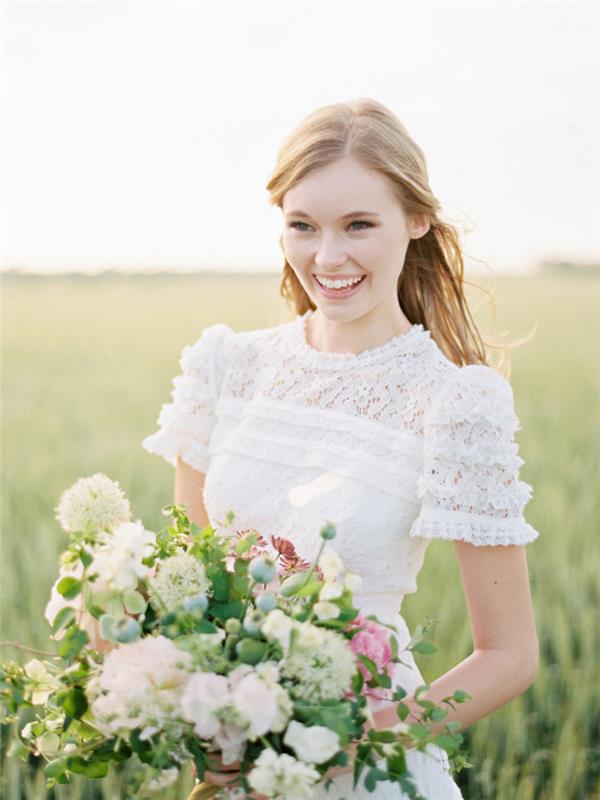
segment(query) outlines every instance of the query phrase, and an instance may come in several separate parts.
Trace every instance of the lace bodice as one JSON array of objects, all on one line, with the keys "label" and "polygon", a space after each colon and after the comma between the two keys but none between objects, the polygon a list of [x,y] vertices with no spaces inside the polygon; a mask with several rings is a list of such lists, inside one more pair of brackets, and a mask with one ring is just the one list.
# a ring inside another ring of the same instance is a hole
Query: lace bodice
[{"label": "lace bodice", "polygon": [[173,380],[172,401],[161,406],[157,431],[143,439],[143,447],[175,465],[177,457],[205,474],[204,501],[211,524],[221,526],[229,509],[236,513],[233,529],[257,528],[265,535],[277,534],[292,539],[301,555],[311,558],[319,545],[319,530],[328,520],[337,523],[336,548],[349,568],[362,575],[365,590],[401,595],[416,590],[416,578],[431,538],[460,539],[478,545],[526,544],[540,535],[524,520],[523,510],[532,488],[518,479],[522,463],[513,434],[520,429],[510,384],[489,366],[458,367],[448,360],[421,324],[379,346],[356,354],[317,351],[306,340],[306,322],[312,310],[292,321],[264,329],[236,333],[222,322],[206,328],[196,342],[183,348],[180,360],[181,372]]}]

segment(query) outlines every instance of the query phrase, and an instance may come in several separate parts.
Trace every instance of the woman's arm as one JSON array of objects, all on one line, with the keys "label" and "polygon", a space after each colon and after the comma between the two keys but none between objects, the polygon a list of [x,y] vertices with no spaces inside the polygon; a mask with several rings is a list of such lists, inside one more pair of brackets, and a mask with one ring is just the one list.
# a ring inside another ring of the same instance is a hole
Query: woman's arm
[{"label": "woman's arm", "polygon": [[190,520],[201,527],[206,527],[210,522],[204,505],[203,492],[205,474],[191,467],[178,456],[175,472],[174,504],[185,504],[187,508],[186,513]]},{"label": "woman's arm", "polygon": [[[456,539],[454,543],[473,632],[474,652],[452,669],[430,684],[430,690],[420,696],[437,704],[445,697],[451,696],[455,690],[466,690],[473,699],[451,707],[443,705],[448,714],[441,722],[427,722],[434,733],[440,733],[448,722],[459,721],[463,729],[505,704],[526,690],[534,680],[539,666],[539,648],[533,613],[525,549],[524,545],[477,546]],[[372,713],[375,729],[391,728],[399,722],[394,703],[387,708]],[[402,700],[410,708],[407,723],[418,721],[422,710],[412,695]],[[328,770],[324,779],[352,772],[354,767],[351,762],[347,767],[338,767]]]},{"label": "woman's arm", "polygon": [[[474,650],[472,654],[432,683],[429,691],[420,697],[438,703],[458,689],[467,691],[473,699],[457,705],[454,710],[444,705],[448,713],[445,719],[437,723],[429,722],[433,732],[440,732],[447,723],[456,720],[461,722],[461,729],[467,727],[524,692],[533,682],[539,667],[539,647],[532,606],[525,547],[520,545],[478,546],[455,539],[455,548],[472,628]],[[373,713],[376,728],[391,727],[399,721],[394,706]],[[403,700],[414,715],[419,716],[422,710],[411,696]]]}]

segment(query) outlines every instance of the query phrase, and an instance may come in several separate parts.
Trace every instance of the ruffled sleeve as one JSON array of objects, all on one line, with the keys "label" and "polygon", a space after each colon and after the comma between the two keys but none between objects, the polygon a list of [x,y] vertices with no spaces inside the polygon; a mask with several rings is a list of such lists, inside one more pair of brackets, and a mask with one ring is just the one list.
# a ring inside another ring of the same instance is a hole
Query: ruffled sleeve
[{"label": "ruffled sleeve", "polygon": [[531,497],[531,486],[519,480],[519,469],[524,462],[519,456],[513,434],[521,428],[515,413],[513,393],[510,384],[492,368],[484,365],[468,365],[454,371],[433,401],[426,417],[424,433],[424,468],[418,483],[418,495],[421,500],[420,512],[410,528],[410,536],[415,537],[464,540],[475,545],[519,545],[533,541],[540,534],[523,518],[523,509]]},{"label": "ruffled sleeve", "polygon": [[196,342],[183,348],[179,361],[181,371],[172,381],[172,402],[163,404],[157,420],[158,430],[141,441],[143,448],[149,452],[161,456],[175,468],[177,455],[186,463],[198,471],[206,472],[209,464],[208,447],[212,432],[216,424],[215,407],[220,391],[221,375],[225,361],[224,345],[233,331],[227,325],[220,323],[205,328]]}]

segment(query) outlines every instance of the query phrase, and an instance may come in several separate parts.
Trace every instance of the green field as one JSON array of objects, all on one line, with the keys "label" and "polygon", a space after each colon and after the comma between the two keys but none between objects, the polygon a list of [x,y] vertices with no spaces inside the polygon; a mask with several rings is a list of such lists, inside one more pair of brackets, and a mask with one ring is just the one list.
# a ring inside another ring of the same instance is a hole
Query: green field
[{"label": "green field", "polygon": [[[140,440],[154,430],[161,403],[168,401],[181,347],[195,340],[206,326],[223,320],[238,331],[264,327],[291,318],[278,293],[278,276],[202,276],[5,278],[3,283],[2,398],[2,550],[0,562],[2,640],[17,639],[41,650],[50,648],[43,612],[65,540],[53,513],[61,493],[78,478],[100,471],[118,481],[130,499],[135,515],[154,531],[165,526],[159,507],[173,499],[173,470],[167,463],[143,450]],[[541,534],[527,549],[536,620],[541,646],[541,666],[534,684],[521,696],[464,732],[475,766],[456,777],[466,800],[587,800],[600,797],[600,686],[597,663],[600,655],[600,592],[598,546],[598,478],[600,281],[592,276],[497,278],[498,326],[521,338],[537,325],[533,339],[512,353],[512,382],[522,430],[516,435],[524,463],[520,477],[533,486],[533,498],[526,508],[527,519]],[[448,541],[431,542],[416,593],[406,598],[403,611],[410,628],[430,614],[438,619],[435,656],[416,658],[426,680],[433,680],[471,653],[470,627],[453,547]],[[11,758],[3,761],[0,794],[6,798],[120,798],[118,776],[100,785],[80,780],[49,793],[34,759],[26,766]],[[160,797],[185,798],[193,782],[188,772],[174,790]],[[2,656],[27,659],[13,649],[3,648]],[[485,297],[473,294],[474,310]],[[480,309],[478,319],[487,320],[487,311]]]}]

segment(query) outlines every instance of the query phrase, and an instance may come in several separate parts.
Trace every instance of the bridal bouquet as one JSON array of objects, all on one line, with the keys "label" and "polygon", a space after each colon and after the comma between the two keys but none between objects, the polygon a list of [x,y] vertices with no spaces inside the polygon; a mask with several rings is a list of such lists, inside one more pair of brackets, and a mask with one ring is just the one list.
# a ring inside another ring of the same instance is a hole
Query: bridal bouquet
[{"label": "bridal bouquet", "polygon": [[[414,697],[424,710],[420,724],[407,724],[406,691],[392,687],[392,668],[399,659],[395,629],[353,607],[352,595],[361,578],[347,570],[329,543],[335,536],[335,526],[327,523],[320,532],[320,548],[313,564],[301,560],[290,541],[273,535],[268,542],[257,530],[245,530],[220,534],[210,525],[202,529],[189,521],[183,506],[167,505],[161,511],[173,521],[158,534],[146,529],[140,520],[132,521],[129,502],[117,483],[101,473],[79,480],[61,496],[55,515],[69,538],[46,612],[58,653],[26,662],[0,661],[0,696],[4,707],[0,722],[13,724],[18,741],[16,749],[24,759],[32,753],[44,759],[48,787],[68,783],[74,773],[101,780],[112,765],[134,758],[139,766],[134,793],[138,798],[160,791],[177,781],[183,764],[192,761],[201,781],[216,754],[224,766],[239,762],[238,783],[224,794],[243,797],[253,792],[272,798],[311,798],[313,787],[331,767],[347,766],[352,745],[354,786],[365,769],[365,786],[372,792],[379,780],[394,780],[410,797],[419,798],[406,764],[405,745],[423,749],[430,741],[445,749],[455,770],[469,765],[460,749],[459,722],[447,724],[443,734],[434,735],[426,723],[443,719],[448,711],[418,697],[430,687],[420,686]],[[369,726],[368,697],[385,698],[397,704],[398,724],[380,732]],[[420,627],[410,649],[423,652],[435,650]],[[443,700],[448,706],[470,698],[464,691]],[[33,718],[19,731],[23,711]],[[230,527],[236,515],[229,511],[224,528]]]}]

